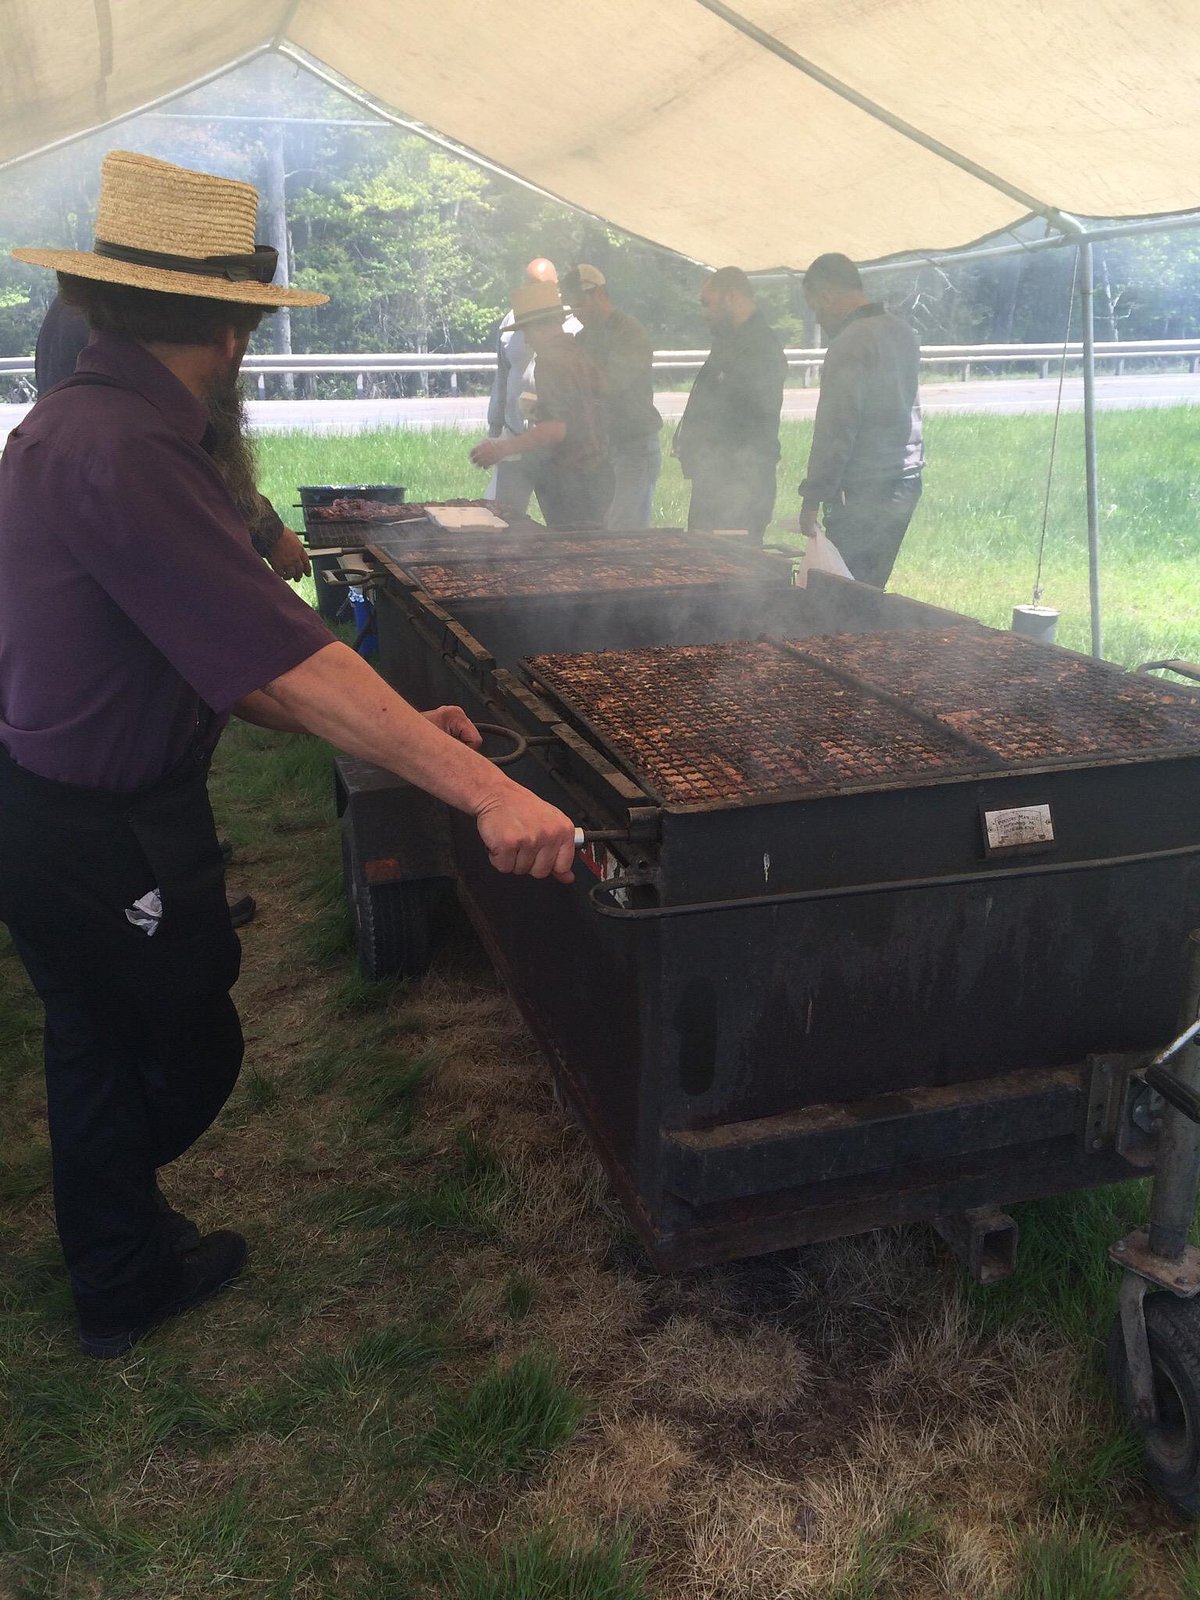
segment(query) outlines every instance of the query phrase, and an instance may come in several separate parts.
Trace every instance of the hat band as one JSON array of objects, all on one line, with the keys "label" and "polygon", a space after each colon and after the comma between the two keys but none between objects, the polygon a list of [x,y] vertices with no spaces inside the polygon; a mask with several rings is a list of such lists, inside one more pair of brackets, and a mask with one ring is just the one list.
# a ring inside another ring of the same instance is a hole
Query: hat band
[{"label": "hat band", "polygon": [[273,246],[257,245],[251,253],[211,256],[200,258],[172,254],[122,245],[96,238],[93,248],[95,254],[130,264],[189,274],[200,277],[219,278],[236,282],[253,280],[265,284],[271,283],[277,270],[278,252]]}]

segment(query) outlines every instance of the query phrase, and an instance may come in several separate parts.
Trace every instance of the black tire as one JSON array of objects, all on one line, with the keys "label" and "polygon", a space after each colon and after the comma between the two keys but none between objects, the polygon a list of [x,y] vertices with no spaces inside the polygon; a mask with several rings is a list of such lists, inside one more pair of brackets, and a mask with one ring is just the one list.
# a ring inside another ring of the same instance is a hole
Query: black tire
[{"label": "black tire", "polygon": [[365,978],[376,980],[391,977],[418,977],[426,971],[430,963],[432,942],[426,885],[420,882],[370,884],[366,881],[348,818],[342,825],[342,854],[344,889],[354,926],[358,961]]},{"label": "black tire", "polygon": [[[1142,1432],[1147,1477],[1154,1489],[1186,1516],[1200,1518],[1200,1305],[1194,1300],[1182,1300],[1166,1292],[1149,1293],[1145,1302],[1146,1326],[1155,1381],[1159,1426]],[[1108,1344],[1108,1373],[1124,1416],[1134,1427],[1132,1388],[1121,1323],[1117,1317]]]}]

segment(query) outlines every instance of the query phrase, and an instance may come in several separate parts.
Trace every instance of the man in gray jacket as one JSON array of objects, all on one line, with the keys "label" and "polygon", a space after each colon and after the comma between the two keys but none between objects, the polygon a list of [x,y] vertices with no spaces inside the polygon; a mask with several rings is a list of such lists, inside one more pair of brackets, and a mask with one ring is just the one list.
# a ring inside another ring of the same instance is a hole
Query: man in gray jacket
[{"label": "man in gray jacket", "polygon": [[883,589],[887,582],[920,495],[924,460],[918,387],[919,342],[909,325],[866,297],[856,265],[845,255],[832,253],[817,257],[804,276],[804,294],[826,333],[827,346],[807,473],[802,485],[801,532],[810,538],[818,532],[819,519],[855,578]]}]

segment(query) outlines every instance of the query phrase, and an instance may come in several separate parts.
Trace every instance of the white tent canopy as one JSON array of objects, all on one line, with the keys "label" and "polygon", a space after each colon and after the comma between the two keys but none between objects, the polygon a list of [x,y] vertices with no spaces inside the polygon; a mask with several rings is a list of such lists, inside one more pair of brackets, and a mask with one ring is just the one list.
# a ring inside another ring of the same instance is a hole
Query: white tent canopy
[{"label": "white tent canopy", "polygon": [[804,264],[823,249],[841,249],[858,260],[952,247],[1008,226],[1026,214],[1107,217],[1168,213],[1200,206],[1200,6],[1185,0],[853,0],[553,0],[534,6],[482,5],[476,0],[215,0],[0,0],[0,162],[11,161],[143,109],[262,51],[278,49],[329,69],[392,111],[616,226],[703,261],[755,268]]},{"label": "white tent canopy", "polygon": [[1040,214],[1060,237],[1078,236],[1083,317],[1086,470],[1093,652],[1102,653],[1093,345],[1092,249],[1079,219],[1149,217],[1200,208],[1200,5],[1190,0],[784,0],[543,0],[539,5],[483,4],[476,0],[179,0],[0,0],[0,167],[148,108],[265,52],[276,50],[368,97],[379,110],[627,231],[704,262],[759,268],[805,265],[823,250],[838,249],[860,261],[953,248]]}]

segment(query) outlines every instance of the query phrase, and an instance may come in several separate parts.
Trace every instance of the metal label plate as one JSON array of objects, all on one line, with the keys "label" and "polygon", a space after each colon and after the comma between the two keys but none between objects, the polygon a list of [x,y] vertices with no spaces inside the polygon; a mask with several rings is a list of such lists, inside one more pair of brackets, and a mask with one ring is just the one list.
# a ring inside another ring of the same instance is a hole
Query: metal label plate
[{"label": "metal label plate", "polygon": [[1038,804],[997,810],[984,809],[982,813],[985,848],[988,855],[1023,853],[1051,848],[1055,842],[1055,833],[1050,804]]}]

